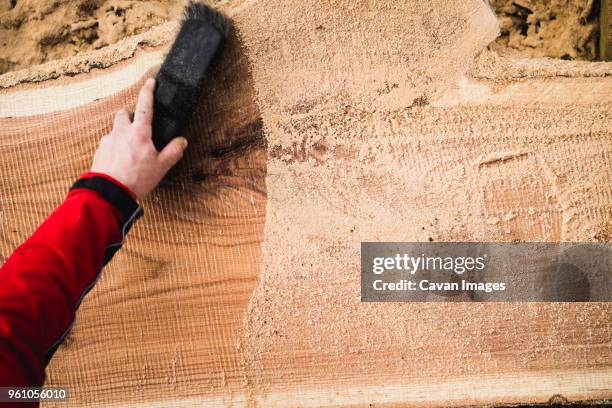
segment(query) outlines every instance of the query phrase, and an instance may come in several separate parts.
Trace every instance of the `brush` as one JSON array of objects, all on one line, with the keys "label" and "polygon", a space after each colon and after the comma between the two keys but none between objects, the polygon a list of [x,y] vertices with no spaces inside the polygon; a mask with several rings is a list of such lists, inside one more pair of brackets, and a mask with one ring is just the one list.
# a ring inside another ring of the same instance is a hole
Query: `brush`
[{"label": "brush", "polygon": [[186,7],[179,32],[156,77],[157,86],[154,95],[153,142],[157,150],[161,151],[172,139],[180,135],[189,117],[200,94],[203,81],[222,49],[231,29],[231,24],[226,16],[204,4],[191,1]]}]

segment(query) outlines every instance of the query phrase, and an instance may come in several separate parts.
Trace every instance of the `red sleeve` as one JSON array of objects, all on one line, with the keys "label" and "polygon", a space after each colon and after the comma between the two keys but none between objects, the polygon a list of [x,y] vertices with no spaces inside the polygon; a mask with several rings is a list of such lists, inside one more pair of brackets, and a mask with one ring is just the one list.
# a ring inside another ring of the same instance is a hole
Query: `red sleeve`
[{"label": "red sleeve", "polygon": [[[93,287],[102,269],[121,245],[124,237],[134,221],[142,214],[142,210],[136,203],[131,192],[115,180],[105,175],[86,173],[75,185],[65,200],[23,244],[15,250],[0,269],[0,386],[42,386],[44,379],[44,369],[49,360],[72,326],[76,311],[85,294]],[[116,203],[118,195],[123,201],[123,205]],[[99,183],[83,183],[92,180]]]}]

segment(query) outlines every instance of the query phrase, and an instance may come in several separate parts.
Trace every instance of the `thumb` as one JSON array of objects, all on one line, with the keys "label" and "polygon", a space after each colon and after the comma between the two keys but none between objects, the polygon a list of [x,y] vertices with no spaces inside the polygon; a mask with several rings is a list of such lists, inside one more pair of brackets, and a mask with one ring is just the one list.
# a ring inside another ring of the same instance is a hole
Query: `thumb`
[{"label": "thumb", "polygon": [[169,169],[177,163],[181,158],[188,144],[187,140],[183,137],[176,137],[160,152],[158,157],[159,161],[163,164]]}]

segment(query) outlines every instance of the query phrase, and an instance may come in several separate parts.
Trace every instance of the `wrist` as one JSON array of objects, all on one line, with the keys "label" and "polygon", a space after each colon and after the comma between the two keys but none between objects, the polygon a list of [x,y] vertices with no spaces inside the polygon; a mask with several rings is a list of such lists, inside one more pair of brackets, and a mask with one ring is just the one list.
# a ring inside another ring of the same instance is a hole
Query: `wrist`
[{"label": "wrist", "polygon": [[105,173],[97,172],[93,171],[89,171],[82,174],[78,179],[96,177],[101,177],[106,179],[112,182],[127,192],[134,200],[139,199],[135,192],[126,185],[120,181],[116,178]]},{"label": "wrist", "polygon": [[136,195],[127,187],[122,183],[110,176],[103,173],[91,172],[85,172],[72,186],[70,191],[82,189],[86,189],[94,191],[103,199],[109,203],[112,207],[120,227],[123,233],[127,232],[132,223],[142,215],[143,211],[136,200]]}]

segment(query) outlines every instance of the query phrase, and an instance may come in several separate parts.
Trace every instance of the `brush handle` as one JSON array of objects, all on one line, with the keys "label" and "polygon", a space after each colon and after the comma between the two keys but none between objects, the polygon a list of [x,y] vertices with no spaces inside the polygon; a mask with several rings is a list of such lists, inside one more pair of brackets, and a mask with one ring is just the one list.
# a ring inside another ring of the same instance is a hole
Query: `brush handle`
[{"label": "brush handle", "polygon": [[198,93],[198,89],[184,84],[167,73],[160,71],[157,76],[157,86],[154,95],[154,115],[152,123],[153,138],[153,142],[157,150],[160,151],[174,138],[181,135],[186,122],[189,116]]},{"label": "brush handle", "polygon": [[210,67],[220,51],[224,43],[224,37],[220,31],[206,19],[188,19],[183,24],[175,41],[157,75],[157,86],[154,95],[153,141],[156,148],[161,150],[174,138],[181,134],[199,96],[201,87]]}]

